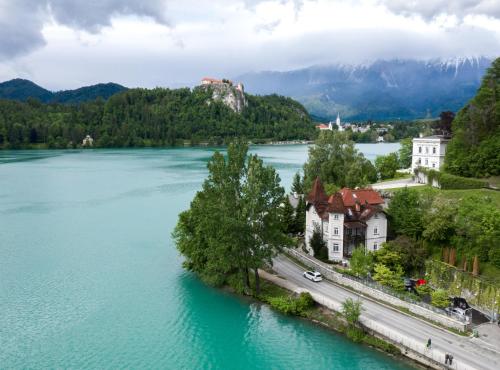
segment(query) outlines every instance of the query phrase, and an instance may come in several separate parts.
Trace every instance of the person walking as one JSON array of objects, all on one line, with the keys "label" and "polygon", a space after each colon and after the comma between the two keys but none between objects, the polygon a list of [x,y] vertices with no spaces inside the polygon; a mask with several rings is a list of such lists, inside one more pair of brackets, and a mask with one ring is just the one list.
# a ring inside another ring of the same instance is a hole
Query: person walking
[{"label": "person walking", "polygon": [[431,338],[429,338],[427,342],[427,348],[430,349],[431,347],[431,343],[432,345],[431,340]]}]

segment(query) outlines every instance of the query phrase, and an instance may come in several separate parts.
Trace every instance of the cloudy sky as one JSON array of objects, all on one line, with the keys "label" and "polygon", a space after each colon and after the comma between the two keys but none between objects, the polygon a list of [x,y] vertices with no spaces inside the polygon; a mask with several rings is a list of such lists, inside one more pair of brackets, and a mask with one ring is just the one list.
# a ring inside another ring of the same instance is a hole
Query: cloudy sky
[{"label": "cloudy sky", "polygon": [[249,71],[270,70],[288,70],[318,64],[347,63],[363,63],[379,58],[410,58],[427,59],[463,56],[500,56],[500,0],[204,0],[84,0],[0,0],[0,81],[18,77],[30,79],[47,88],[54,90],[74,88],[95,83],[112,81],[131,87],[143,87],[192,85],[203,76],[230,77]]}]

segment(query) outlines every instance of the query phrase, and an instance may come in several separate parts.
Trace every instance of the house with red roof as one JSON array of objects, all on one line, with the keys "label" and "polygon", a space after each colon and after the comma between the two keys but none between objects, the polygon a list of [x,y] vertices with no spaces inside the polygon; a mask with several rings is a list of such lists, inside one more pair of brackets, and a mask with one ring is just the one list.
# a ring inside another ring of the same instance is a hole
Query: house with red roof
[{"label": "house with red roof", "polygon": [[358,189],[344,188],[328,197],[319,178],[315,178],[311,191],[306,198],[306,221],[305,240],[307,249],[312,255],[312,249],[310,245],[310,239],[316,229],[321,233],[328,249],[329,260],[340,260],[351,257],[355,248],[362,247],[369,251],[377,251],[386,240],[387,234],[387,217],[383,210],[384,200],[376,190],[370,188]]}]

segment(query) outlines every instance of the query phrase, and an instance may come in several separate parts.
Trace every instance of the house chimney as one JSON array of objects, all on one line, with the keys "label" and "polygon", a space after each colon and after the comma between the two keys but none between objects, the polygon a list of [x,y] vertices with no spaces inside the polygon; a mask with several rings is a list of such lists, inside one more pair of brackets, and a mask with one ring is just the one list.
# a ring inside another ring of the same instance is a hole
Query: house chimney
[{"label": "house chimney", "polygon": [[355,208],[356,212],[360,212],[360,204],[358,200],[356,200],[355,204]]},{"label": "house chimney", "polygon": [[419,137],[422,138],[424,137],[423,133],[419,133]]}]

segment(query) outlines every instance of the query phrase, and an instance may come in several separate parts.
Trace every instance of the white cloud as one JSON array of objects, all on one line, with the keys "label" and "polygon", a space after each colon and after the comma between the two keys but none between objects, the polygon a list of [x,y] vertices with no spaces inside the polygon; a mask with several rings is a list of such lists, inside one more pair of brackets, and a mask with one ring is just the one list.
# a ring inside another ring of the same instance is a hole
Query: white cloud
[{"label": "white cloud", "polygon": [[19,44],[15,44],[0,33],[0,61],[0,80],[16,77],[26,77],[52,89],[70,88],[103,81],[113,81],[130,86],[174,86],[185,83],[194,84],[202,75],[232,76],[252,70],[286,70],[314,64],[353,63],[380,58],[430,58],[472,55],[491,55],[492,51],[500,51],[500,19],[495,18],[496,10],[495,3],[486,1],[459,1],[460,6],[451,7],[440,1],[433,2],[364,0],[310,0],[296,1],[278,0],[256,1],[243,0],[239,1],[225,0],[210,2],[191,0],[152,1],[145,6],[139,1],[100,0],[93,8],[76,1],[44,0],[45,7],[32,6],[36,12],[26,12],[29,0],[12,1],[0,0],[0,26],[8,20],[24,18],[33,21],[33,27],[27,30],[14,21],[8,22],[10,35],[19,33]]}]

